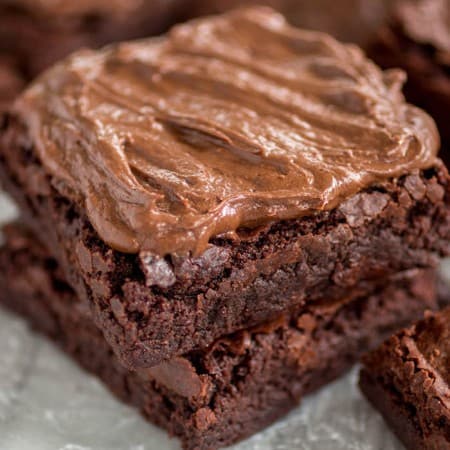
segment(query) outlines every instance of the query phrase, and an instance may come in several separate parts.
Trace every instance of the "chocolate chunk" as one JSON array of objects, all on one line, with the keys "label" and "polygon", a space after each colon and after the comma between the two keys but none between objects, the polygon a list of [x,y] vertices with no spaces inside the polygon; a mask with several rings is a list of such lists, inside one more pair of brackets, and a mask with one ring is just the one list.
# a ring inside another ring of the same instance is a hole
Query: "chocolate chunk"
[{"label": "chocolate chunk", "polygon": [[167,288],[174,284],[176,280],[175,274],[167,261],[157,256],[152,255],[147,252],[140,252],[139,257],[141,262],[141,266],[146,278],[146,285],[150,287],[154,285],[164,288]]},{"label": "chocolate chunk", "polygon": [[345,216],[347,221],[350,226],[361,226],[366,221],[374,218],[379,215],[389,202],[389,196],[385,194],[377,192],[375,192],[369,195],[365,193],[358,194],[346,201],[342,203],[339,209]]}]

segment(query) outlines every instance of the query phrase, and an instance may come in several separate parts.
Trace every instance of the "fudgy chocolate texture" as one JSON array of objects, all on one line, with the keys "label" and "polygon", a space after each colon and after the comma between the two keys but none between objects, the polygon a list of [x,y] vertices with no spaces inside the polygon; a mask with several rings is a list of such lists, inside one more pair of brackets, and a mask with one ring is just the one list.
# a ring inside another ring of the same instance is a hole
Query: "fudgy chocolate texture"
[{"label": "fudgy chocolate texture", "polygon": [[95,2],[81,1],[37,1],[8,0],[0,2],[0,49],[18,58],[22,69],[29,80],[61,58],[82,47],[97,47],[112,42],[158,34],[175,22],[178,15],[179,0],[125,1],[99,1]]},{"label": "fudgy chocolate texture", "polygon": [[446,0],[402,0],[394,10],[391,20],[378,31],[368,49],[369,56],[384,68],[399,67],[406,71],[408,76],[404,91],[407,99],[428,111],[436,121],[443,140],[442,156],[445,161],[450,162],[450,128],[448,124],[448,113],[450,105],[450,3]]},{"label": "fudgy chocolate texture", "polygon": [[207,347],[219,337],[273,318],[283,312],[322,300],[332,301],[368,291],[376,284],[399,271],[419,267],[431,267],[437,263],[437,256],[449,253],[449,187],[447,171],[441,166],[374,186],[349,199],[338,208],[299,220],[283,221],[256,231],[240,230],[238,240],[214,239],[205,253],[197,258],[168,258],[156,262],[138,255],[120,253],[106,246],[98,237],[77,205],[60,195],[53,187],[54,181],[41,166],[22,128],[11,119],[4,130],[0,150],[2,183],[18,202],[26,220],[59,261],[69,281],[80,297],[91,305],[96,322],[122,361],[129,367],[151,366],[197,348]]},{"label": "fudgy chocolate texture", "polygon": [[44,168],[52,176],[55,189],[79,206],[104,243],[119,251],[138,254],[162,266],[165,256],[202,255],[212,237],[227,234],[231,236],[240,228],[255,228],[282,220],[293,219],[333,209],[361,190],[419,169],[427,169],[435,165],[439,139],[434,122],[422,111],[406,103],[401,92],[403,77],[398,71],[382,72],[356,47],[342,44],[325,34],[293,28],[274,10],[259,7],[240,10],[179,25],[163,37],[119,44],[99,51],[80,51],[51,68],[24,91],[14,104],[14,112],[25,125],[35,151]]},{"label": "fudgy chocolate texture", "polygon": [[86,304],[79,300],[64,280],[56,261],[37,242],[36,238],[29,235],[16,225],[6,229],[6,244],[0,251],[0,303],[25,316],[37,330],[46,333],[88,370],[98,375],[119,398],[136,406],[148,419],[165,428],[173,435],[180,437],[186,449],[199,450],[213,449],[233,443],[265,427],[296,405],[303,396],[335,378],[354,363],[362,351],[373,347],[396,328],[410,322],[422,314],[424,309],[434,309],[439,306],[436,298],[434,273],[429,271],[415,271],[395,277],[367,298],[359,298],[349,302],[315,305],[290,315],[279,316],[276,320],[220,339],[203,351],[193,352],[152,368],[129,372],[121,364],[98,330],[93,324]]},{"label": "fudgy chocolate texture", "polygon": [[388,423],[409,450],[441,450],[450,449],[450,307],[436,314],[427,314],[426,318],[415,325],[398,333],[364,358],[360,381],[360,387],[371,403],[381,412]]}]

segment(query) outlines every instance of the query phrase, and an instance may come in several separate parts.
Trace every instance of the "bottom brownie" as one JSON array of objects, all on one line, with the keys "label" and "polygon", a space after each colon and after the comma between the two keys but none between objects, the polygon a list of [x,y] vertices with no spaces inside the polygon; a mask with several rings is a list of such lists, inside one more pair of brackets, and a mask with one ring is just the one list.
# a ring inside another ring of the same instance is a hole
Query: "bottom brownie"
[{"label": "bottom brownie", "polygon": [[430,315],[412,327],[402,331],[388,340],[378,349],[365,357],[360,379],[361,390],[375,407],[382,413],[388,423],[408,449],[415,450],[423,449],[438,450],[450,450],[450,307],[441,312]]},{"label": "bottom brownie", "polygon": [[35,328],[51,337],[86,369],[99,376],[116,395],[139,408],[146,417],[180,438],[185,449],[213,449],[233,443],[263,428],[297,405],[301,397],[335,378],[349,368],[363,351],[372,348],[393,331],[419,317],[425,310],[439,307],[436,294],[434,273],[429,271],[411,272],[396,278],[369,297],[330,305],[315,305],[289,316],[280,316],[278,320],[219,339],[208,349],[191,353],[152,368],[130,372],[122,366],[90,318],[90,313],[65,282],[56,263],[36,241],[16,225],[5,229],[5,243],[0,252],[0,303],[28,318]]}]

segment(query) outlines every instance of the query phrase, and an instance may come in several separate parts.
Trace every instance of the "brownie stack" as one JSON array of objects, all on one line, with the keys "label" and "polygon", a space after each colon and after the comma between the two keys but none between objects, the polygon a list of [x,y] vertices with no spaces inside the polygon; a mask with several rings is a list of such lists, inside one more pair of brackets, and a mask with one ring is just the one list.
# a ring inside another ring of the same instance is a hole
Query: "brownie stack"
[{"label": "brownie stack", "polygon": [[440,143],[434,123],[424,112],[406,103],[401,93],[402,73],[380,71],[358,48],[341,44],[324,34],[291,28],[281,16],[266,8],[250,8],[177,26],[163,38],[117,44],[98,51],[82,50],[45,72],[17,99],[0,132],[0,175],[4,188],[16,199],[21,211],[21,223],[8,226],[0,256],[0,303],[24,315],[127,402],[137,406],[145,416],[181,439],[185,449],[212,449],[228,445],[265,427],[296,405],[303,396],[346,371],[363,352],[428,309],[439,309],[434,269],[440,257],[450,253],[450,186],[448,173],[436,154]]}]

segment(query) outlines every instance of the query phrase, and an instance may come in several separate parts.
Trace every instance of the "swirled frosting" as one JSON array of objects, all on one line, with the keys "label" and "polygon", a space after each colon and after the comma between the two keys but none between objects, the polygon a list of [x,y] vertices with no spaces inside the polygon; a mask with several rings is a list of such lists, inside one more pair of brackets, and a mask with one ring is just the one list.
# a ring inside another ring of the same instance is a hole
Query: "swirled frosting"
[{"label": "swirled frosting", "polygon": [[295,218],[336,207],[341,201],[369,185],[433,164],[438,146],[438,136],[433,122],[425,113],[405,103],[401,93],[403,77],[399,72],[383,72],[370,62],[358,48],[341,44],[325,34],[291,28],[280,15],[267,8],[250,8],[181,25],[162,38],[125,43],[98,51],[82,51],[49,70],[22,95],[14,107],[27,126],[40,160],[53,177],[55,186],[82,204],[89,219],[101,238],[115,249],[126,252],[147,251],[156,255],[202,253],[212,236],[283,219]]}]

